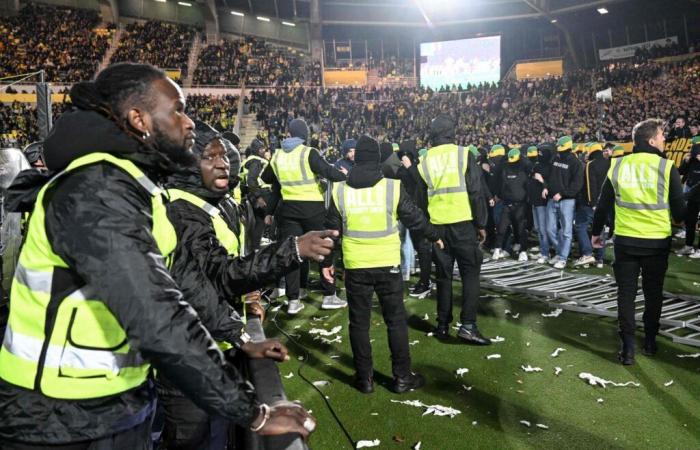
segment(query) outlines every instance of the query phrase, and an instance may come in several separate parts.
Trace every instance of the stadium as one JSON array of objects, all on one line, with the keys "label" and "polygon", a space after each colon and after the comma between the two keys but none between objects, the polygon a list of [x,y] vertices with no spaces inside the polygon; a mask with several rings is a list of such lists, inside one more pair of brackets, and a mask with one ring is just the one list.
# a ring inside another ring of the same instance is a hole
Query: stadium
[{"label": "stadium", "polygon": [[0,449],[271,449],[700,448],[700,309],[700,1],[689,0],[0,0],[0,333]]}]

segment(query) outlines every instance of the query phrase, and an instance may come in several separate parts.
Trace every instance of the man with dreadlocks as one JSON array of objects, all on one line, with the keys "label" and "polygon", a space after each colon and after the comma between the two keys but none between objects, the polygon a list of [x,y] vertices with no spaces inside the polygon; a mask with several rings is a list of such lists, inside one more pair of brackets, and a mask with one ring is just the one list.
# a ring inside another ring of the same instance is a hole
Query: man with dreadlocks
[{"label": "man with dreadlocks", "polygon": [[26,177],[20,176],[14,196],[25,195],[25,205],[35,198],[33,213],[12,286],[10,315],[0,355],[0,444],[3,449],[81,449],[150,449],[151,416],[156,405],[152,377],[153,367],[207,412],[226,418],[264,435],[297,432],[306,438],[316,422],[301,406],[287,403],[268,406],[256,403],[254,389],[230,366],[168,272],[164,260],[175,248],[176,234],[166,215],[163,193],[156,181],[193,162],[194,124],[185,113],[185,100],[181,89],[154,66],[139,64],[116,64],[102,71],[93,82],[76,83],[69,92],[74,109],[62,115],[44,144],[45,163],[54,177],[29,190]]}]

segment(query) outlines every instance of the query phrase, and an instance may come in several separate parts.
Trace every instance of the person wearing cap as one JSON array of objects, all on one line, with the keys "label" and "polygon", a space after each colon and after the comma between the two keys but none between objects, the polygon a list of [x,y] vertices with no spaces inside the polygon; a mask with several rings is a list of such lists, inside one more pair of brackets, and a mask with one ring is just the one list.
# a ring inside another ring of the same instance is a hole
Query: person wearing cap
[{"label": "person wearing cap", "polygon": [[[680,255],[686,255],[693,259],[700,259],[700,242],[695,246],[696,228],[700,211],[700,204],[694,199],[688,199],[687,208],[687,213],[685,219],[685,245],[677,253]],[[682,175],[686,188],[690,189],[697,185],[700,185],[700,137],[697,136],[692,139],[692,144],[691,151],[685,155],[678,171]]]},{"label": "person wearing cap", "polygon": [[550,257],[550,248],[556,248],[556,241],[550,242],[547,232],[547,197],[542,195],[547,183],[552,166],[551,164],[555,151],[554,145],[550,143],[543,143],[537,147],[533,146],[528,148],[528,155],[536,153],[537,157],[532,169],[528,183],[528,195],[532,209],[533,222],[538,234],[538,238],[540,255],[536,261],[539,264],[546,264]]},{"label": "person wearing cap", "polygon": [[43,172],[47,171],[43,156],[43,141],[38,141],[30,144],[26,146],[23,150],[24,155],[31,166],[36,169]]},{"label": "person wearing cap", "polygon": [[527,188],[529,168],[521,158],[520,149],[514,148],[507,153],[507,162],[499,174],[496,194],[503,203],[503,212],[498,225],[494,251],[491,259],[497,260],[504,257],[502,248],[508,228],[512,227],[513,233],[520,247],[518,262],[528,262],[527,247],[528,234],[526,229],[527,225]]},{"label": "person wearing cap", "polygon": [[542,195],[548,199],[547,208],[547,231],[550,242],[557,242],[556,255],[548,261],[557,269],[565,269],[570,252],[573,235],[573,226],[576,198],[583,185],[583,166],[576,156],[572,153],[573,142],[571,136],[562,136],[557,143],[557,154],[553,161],[547,186]]},{"label": "person wearing cap", "polygon": [[594,216],[591,241],[594,248],[602,248],[604,244],[601,234],[604,225],[614,207],[615,225],[614,249],[615,259],[613,266],[617,289],[619,333],[621,344],[618,359],[624,365],[634,364],[637,303],[636,302],[640,273],[644,300],[643,322],[645,335],[643,349],[644,355],[653,356],[657,351],[656,337],[662,310],[663,288],[671,245],[672,220],[679,222],[685,218],[686,206],[680,176],[674,164],[664,158],[664,121],[660,119],[648,119],[635,125],[632,131],[634,149],[632,154],[613,161],[603,185]]},{"label": "person wearing cap", "polygon": [[503,164],[503,160],[506,154],[504,145],[499,144],[493,144],[488,153],[487,165],[482,166],[483,170],[482,173],[485,179],[489,192],[493,194],[493,203],[489,202],[489,211],[487,227],[487,239],[484,244],[489,248],[493,248],[495,243],[496,233],[497,227],[500,222],[503,206],[501,201],[495,194],[498,189],[499,174],[502,169]]},{"label": "person wearing cap", "polygon": [[603,157],[602,146],[599,142],[591,142],[586,145],[588,156],[584,169],[584,183],[576,203],[575,222],[575,231],[581,255],[574,263],[574,267],[594,264],[599,268],[603,268],[604,249],[593,249],[590,244],[590,237],[589,230],[600,191],[610,166],[610,160]]},{"label": "person wearing cap", "polygon": [[611,159],[612,158],[617,158],[625,156],[625,149],[623,146],[619,145],[615,145],[612,149]]},{"label": "person wearing cap", "polygon": [[[436,229],[428,222],[423,213],[413,202],[404,189],[401,180],[384,178],[380,169],[380,150],[377,141],[365,134],[359,138],[356,148],[355,167],[350,173],[346,182],[334,184],[332,200],[326,218],[326,228],[340,230],[342,239],[343,262],[345,269],[345,284],[349,306],[349,332],[355,370],[354,386],[363,393],[368,394],[374,391],[374,378],[372,356],[369,334],[373,294],[377,294],[383,317],[386,324],[391,355],[393,379],[389,387],[394,393],[402,393],[418,389],[425,384],[425,379],[420,375],[411,371],[407,321],[403,295],[403,282],[400,269],[401,257],[401,245],[398,227],[399,220],[411,231],[419,232],[431,241],[442,245]],[[323,270],[324,277],[331,278],[333,273],[332,261],[328,259]]]},{"label": "person wearing cap", "polygon": [[336,161],[334,165],[338,170],[343,170],[349,173],[354,164],[354,158],[356,143],[356,139],[347,139],[342,143],[341,150],[341,158]]},{"label": "person wearing cap", "polygon": [[474,156],[464,147],[455,145],[455,123],[447,114],[440,114],[430,123],[430,137],[432,146],[418,167],[422,182],[422,188],[428,199],[427,209],[431,224],[435,226],[445,244],[445,249],[433,248],[433,259],[436,265],[437,297],[437,325],[433,335],[440,340],[448,340],[450,324],[452,320],[453,294],[452,285],[454,265],[457,263],[462,285],[460,323],[458,338],[467,343],[477,345],[488,345],[492,342],[482,335],[477,326],[477,310],[480,284],[479,275],[483,258],[478,244],[485,240],[486,206],[481,191],[481,168],[476,164]]},{"label": "person wearing cap", "polygon": [[[266,223],[271,225],[273,214],[278,218],[281,239],[291,236],[299,236],[309,231],[322,230],[326,212],[324,201],[324,193],[320,183],[321,179],[336,182],[344,181],[346,176],[323,159],[318,150],[304,145],[309,135],[309,129],[304,119],[293,119],[288,126],[291,137],[282,140],[282,148],[275,152],[268,166],[262,174],[262,180],[272,185],[272,194],[266,217]],[[285,276],[286,294],[288,301],[288,314],[295,315],[304,308],[301,295],[307,286],[309,263],[303,263],[300,269],[291,271]],[[323,296],[322,309],[337,309],[346,307],[347,303],[336,295],[335,285],[322,277],[321,282]]]},{"label": "person wearing cap", "polygon": [[247,228],[246,245],[246,252],[251,253],[259,248],[265,225],[264,220],[266,215],[267,207],[271,194],[271,186],[261,179],[261,175],[269,163],[269,154],[263,141],[258,139],[254,139],[249,146],[245,161],[243,162],[241,170],[241,187],[242,193],[247,199],[253,210],[252,226]]}]

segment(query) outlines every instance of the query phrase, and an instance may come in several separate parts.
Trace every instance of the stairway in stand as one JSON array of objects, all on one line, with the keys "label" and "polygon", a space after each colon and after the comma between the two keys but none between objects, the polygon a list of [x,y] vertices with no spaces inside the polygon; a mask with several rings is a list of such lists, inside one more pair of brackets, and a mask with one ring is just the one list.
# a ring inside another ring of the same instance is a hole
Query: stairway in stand
[{"label": "stairway in stand", "polygon": [[101,62],[98,67],[97,72],[98,73],[107,67],[110,63],[112,56],[117,49],[120,40],[123,34],[123,30],[120,24],[116,29],[113,36],[111,41],[110,46],[107,50]]},{"label": "stairway in stand", "polygon": [[199,56],[203,48],[203,44],[199,32],[195,36],[192,47],[189,54],[187,68],[187,75],[183,81],[183,87],[188,88],[192,86]]},{"label": "stairway in stand", "polygon": [[255,114],[243,114],[241,117],[240,127],[239,130],[239,134],[241,141],[239,145],[239,149],[242,154],[245,150],[255,138],[259,130],[259,124],[257,120]]}]

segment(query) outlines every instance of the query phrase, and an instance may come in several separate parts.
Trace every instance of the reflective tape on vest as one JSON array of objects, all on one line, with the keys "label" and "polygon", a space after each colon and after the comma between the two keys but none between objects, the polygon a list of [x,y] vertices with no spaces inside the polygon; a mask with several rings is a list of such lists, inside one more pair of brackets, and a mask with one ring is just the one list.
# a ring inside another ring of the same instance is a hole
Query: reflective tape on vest
[{"label": "reflective tape on vest", "polygon": [[[421,165],[422,170],[428,189],[428,196],[430,197],[441,194],[467,192],[466,181],[463,175],[459,176],[459,185],[454,187],[438,188],[436,190],[427,164],[427,158],[423,158]],[[462,146],[458,146],[458,174],[465,174],[464,157],[465,152]]]},{"label": "reflective tape on vest", "polygon": [[664,210],[669,208],[669,204],[665,201],[666,173],[665,175],[668,160],[664,158],[660,158],[659,165],[657,170],[656,199],[656,203],[637,203],[627,202],[622,200],[622,190],[619,186],[619,172],[624,160],[620,159],[613,168],[611,181],[615,192],[616,199],[616,204],[621,207],[637,210]]},{"label": "reflective tape on vest", "polygon": [[386,193],[386,226],[385,230],[371,231],[352,230],[348,229],[348,223],[346,214],[344,192],[346,183],[341,183],[338,187],[338,208],[342,215],[344,226],[343,234],[348,237],[359,238],[379,238],[389,236],[398,231],[397,227],[394,220],[393,204],[395,185],[394,180],[390,179],[386,179],[387,184]]}]

